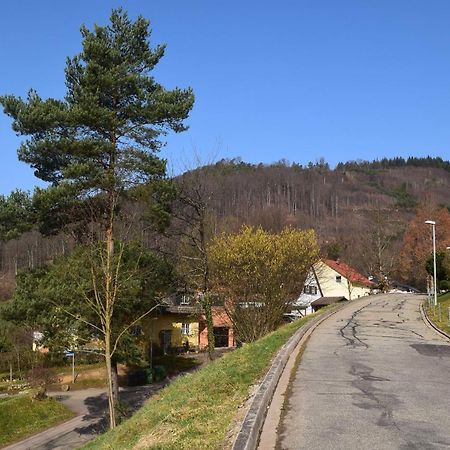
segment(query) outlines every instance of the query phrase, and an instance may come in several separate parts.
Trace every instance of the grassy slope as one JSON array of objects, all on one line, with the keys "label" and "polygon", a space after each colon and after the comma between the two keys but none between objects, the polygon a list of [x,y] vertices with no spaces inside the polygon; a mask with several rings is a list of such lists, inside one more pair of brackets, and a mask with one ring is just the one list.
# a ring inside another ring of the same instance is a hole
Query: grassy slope
[{"label": "grassy slope", "polygon": [[224,356],[195,373],[178,379],[145,404],[143,408],[130,419],[113,431],[109,432],[88,444],[85,448],[92,449],[127,449],[131,448],[174,449],[208,449],[221,448],[240,405],[248,398],[249,388],[264,375],[271,360],[278,350],[301,325],[312,316],[308,317],[282,327],[275,332],[255,342]]},{"label": "grassy slope", "polygon": [[[438,297],[438,308],[431,307],[427,307],[427,312],[428,316],[434,323],[438,327],[444,331],[450,334],[450,321],[449,317],[450,299],[450,293],[448,293]],[[440,305],[441,313],[439,316],[439,306]]]},{"label": "grassy slope", "polygon": [[0,446],[2,446],[17,441],[70,418],[75,415],[65,407],[65,406],[53,399],[49,398],[43,401],[32,401],[28,395],[21,395],[8,398],[0,399]]}]

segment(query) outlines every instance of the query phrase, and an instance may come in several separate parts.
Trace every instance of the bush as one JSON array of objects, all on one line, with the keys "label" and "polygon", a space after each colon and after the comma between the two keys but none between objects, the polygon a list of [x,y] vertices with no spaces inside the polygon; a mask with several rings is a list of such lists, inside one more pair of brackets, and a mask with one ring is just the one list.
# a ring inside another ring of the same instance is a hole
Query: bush
[{"label": "bush", "polygon": [[33,400],[42,400],[47,397],[46,392],[48,386],[57,382],[57,377],[53,370],[43,367],[35,367],[29,371],[27,378],[28,381],[33,390],[32,396]]}]

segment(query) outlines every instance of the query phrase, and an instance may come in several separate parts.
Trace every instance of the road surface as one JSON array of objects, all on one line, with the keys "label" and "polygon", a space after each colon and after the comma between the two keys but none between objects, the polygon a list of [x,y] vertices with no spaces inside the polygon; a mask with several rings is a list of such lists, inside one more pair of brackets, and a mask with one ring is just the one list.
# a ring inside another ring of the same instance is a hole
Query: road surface
[{"label": "road surface", "polygon": [[374,296],[359,300],[336,314],[319,326],[312,335],[305,349],[298,367],[287,390],[284,409],[277,433],[277,449],[283,449],[358,450],[395,449],[450,449],[450,344],[424,323],[421,317],[419,305],[424,298],[416,295],[392,294]]}]

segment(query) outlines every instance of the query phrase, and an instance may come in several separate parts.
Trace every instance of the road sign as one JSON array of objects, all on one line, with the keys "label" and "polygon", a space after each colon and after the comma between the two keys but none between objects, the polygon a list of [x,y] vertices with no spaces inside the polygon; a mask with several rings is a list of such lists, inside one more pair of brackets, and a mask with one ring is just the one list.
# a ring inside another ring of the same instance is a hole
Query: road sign
[{"label": "road sign", "polygon": [[69,351],[65,350],[64,353],[66,357],[71,357],[72,359],[72,384],[75,383],[75,357],[74,359],[75,354],[73,351]]}]

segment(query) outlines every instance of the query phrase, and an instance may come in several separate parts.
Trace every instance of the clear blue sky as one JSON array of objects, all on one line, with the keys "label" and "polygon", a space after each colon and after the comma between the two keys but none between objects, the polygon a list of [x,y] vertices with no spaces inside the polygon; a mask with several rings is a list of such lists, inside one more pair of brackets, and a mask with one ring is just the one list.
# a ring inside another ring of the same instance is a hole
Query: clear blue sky
[{"label": "clear blue sky", "polygon": [[[281,0],[277,1],[259,0],[144,0],[138,1],[78,0],[74,1],[34,0],[0,2],[0,15],[2,19],[0,92],[25,96],[29,88],[34,88],[44,97],[62,97],[65,91],[63,70],[66,58],[80,51],[79,25],[106,24],[112,8],[122,5],[134,18],[140,13],[151,20],[154,44],[167,43],[167,51],[154,76],[167,88],[191,86],[196,93],[196,103],[189,120],[190,131],[169,138],[163,153],[178,172],[195,149],[204,159],[240,156],[248,162],[272,162],[283,158],[303,164],[324,157],[332,165],[349,159],[372,159],[387,156],[432,155],[450,159],[450,0]],[[7,194],[14,188],[31,189],[37,182],[29,168],[17,160],[16,152],[19,141],[10,128],[10,120],[2,114],[0,118],[0,146],[1,156],[0,193]]]}]

